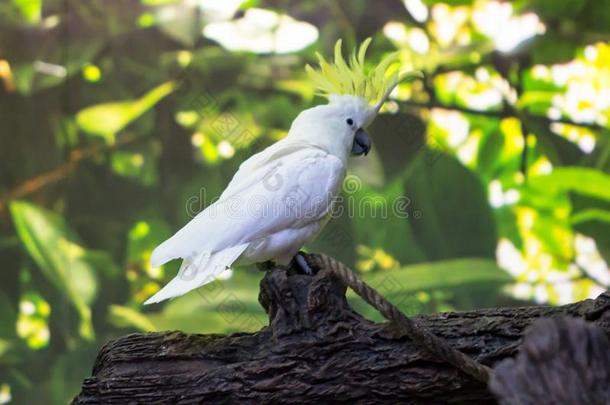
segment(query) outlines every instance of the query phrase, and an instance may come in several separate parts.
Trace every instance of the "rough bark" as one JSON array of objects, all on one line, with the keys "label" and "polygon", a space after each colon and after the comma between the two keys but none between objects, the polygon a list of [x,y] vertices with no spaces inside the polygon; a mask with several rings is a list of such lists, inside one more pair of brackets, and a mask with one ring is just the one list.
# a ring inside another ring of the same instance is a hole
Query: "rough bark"
[{"label": "rough bark", "polygon": [[[350,308],[345,298],[345,287],[330,275],[323,273],[317,278],[275,268],[261,280],[259,301],[269,315],[269,326],[257,332],[228,335],[188,335],[177,331],[169,332],[131,334],[107,343],[101,350],[95,362],[92,376],[83,382],[82,391],[74,400],[75,404],[98,403],[222,403],[231,402],[254,403],[432,403],[461,402],[494,403],[494,397],[487,387],[421,350],[389,324],[376,324],[364,319]],[[516,355],[525,329],[539,318],[569,316],[581,318],[600,328],[604,336],[610,336],[610,294],[604,293],[597,298],[561,307],[498,308],[466,312],[437,314],[417,317],[417,321],[456,348],[490,366]]]},{"label": "rough bark", "polygon": [[504,405],[513,404],[527,405],[554,404],[563,404],[604,405],[610,403],[610,344],[602,329],[587,323],[581,319],[563,317],[556,319],[544,318],[536,321],[526,332],[520,351],[516,358],[503,360],[495,367],[490,384],[490,389],[499,398],[499,402]]}]

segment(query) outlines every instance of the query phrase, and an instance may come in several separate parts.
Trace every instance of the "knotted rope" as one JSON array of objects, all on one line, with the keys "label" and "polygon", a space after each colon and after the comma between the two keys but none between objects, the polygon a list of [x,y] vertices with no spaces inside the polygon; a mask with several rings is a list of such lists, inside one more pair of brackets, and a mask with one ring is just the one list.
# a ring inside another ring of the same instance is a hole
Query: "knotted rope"
[{"label": "knotted rope", "polygon": [[329,256],[322,254],[307,254],[306,258],[308,263],[319,269],[325,269],[332,272],[338,278],[378,311],[387,319],[395,323],[399,329],[403,333],[418,345],[427,351],[450,364],[479,381],[487,384],[489,380],[492,370],[461,352],[450,347],[446,342],[405,315],[396,307],[361,279],[348,267],[339,261]]}]

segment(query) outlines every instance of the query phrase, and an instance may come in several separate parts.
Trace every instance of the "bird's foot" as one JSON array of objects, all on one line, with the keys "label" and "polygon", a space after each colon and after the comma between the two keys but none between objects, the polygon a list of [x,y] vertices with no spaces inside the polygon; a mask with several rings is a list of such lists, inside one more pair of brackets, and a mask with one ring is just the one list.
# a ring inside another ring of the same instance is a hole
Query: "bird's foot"
[{"label": "bird's foot", "polygon": [[309,265],[303,253],[299,251],[294,257],[290,265],[291,268],[295,268],[297,271],[299,270],[303,273],[307,275],[314,275],[314,271],[313,270]]},{"label": "bird's foot", "polygon": [[268,261],[256,263],[256,266],[259,271],[263,271],[265,272],[277,267],[275,263],[273,261],[269,260],[266,260]]}]

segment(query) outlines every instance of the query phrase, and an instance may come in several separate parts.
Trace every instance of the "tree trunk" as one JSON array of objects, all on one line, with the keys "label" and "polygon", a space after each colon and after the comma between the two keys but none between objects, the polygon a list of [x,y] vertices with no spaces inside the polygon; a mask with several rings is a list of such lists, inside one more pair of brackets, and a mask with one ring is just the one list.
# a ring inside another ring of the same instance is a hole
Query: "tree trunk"
[{"label": "tree trunk", "polygon": [[[84,380],[81,393],[74,399],[74,403],[217,403],[234,402],[257,403],[326,403],[330,402],[367,403],[494,402],[494,398],[487,387],[430,355],[399,334],[391,324],[376,324],[364,319],[350,308],[345,298],[345,287],[329,273],[322,271],[315,277],[298,274],[291,270],[273,269],[261,281],[259,300],[269,316],[269,325],[257,332],[228,335],[188,335],[181,332],[138,333],[125,336],[110,342],[102,348],[94,364],[92,376]],[[559,307],[500,308],[457,313],[446,313],[415,317],[417,322],[468,355],[492,367],[501,360],[515,356],[525,329],[538,318],[566,315],[582,318],[601,329],[606,337],[610,335],[610,294],[604,293],[596,299]]]}]

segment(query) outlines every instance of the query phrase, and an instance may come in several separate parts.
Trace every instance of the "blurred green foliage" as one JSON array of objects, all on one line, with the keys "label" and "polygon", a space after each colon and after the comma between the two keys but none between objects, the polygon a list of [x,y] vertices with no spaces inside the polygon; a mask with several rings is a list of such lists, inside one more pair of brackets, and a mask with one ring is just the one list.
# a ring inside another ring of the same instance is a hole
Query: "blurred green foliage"
[{"label": "blurred green foliage", "polygon": [[[247,267],[166,304],[144,308],[141,303],[176,274],[178,262],[151,269],[148,259],[153,248],[220,194],[239,164],[253,153],[283,137],[298,112],[319,102],[304,75],[303,65],[314,61],[316,51],[328,54],[338,37],[351,47],[370,35],[374,40],[368,55],[371,63],[398,49],[403,67],[425,71],[425,79],[402,85],[372,127],[373,154],[354,161],[344,188],[343,212],[308,249],[333,254],[361,272],[368,281],[409,314],[531,302],[560,304],[596,295],[610,284],[607,261],[610,255],[610,0],[433,1],[429,0],[336,0],[325,2],[282,0],[91,0],[7,0],[0,3],[0,325],[0,403],[65,403],[77,392],[101,344],[128,331],[179,329],[189,332],[216,333],[258,330],[267,320],[256,299],[261,274]],[[370,319],[382,320],[371,308],[351,294],[353,305]]]}]

